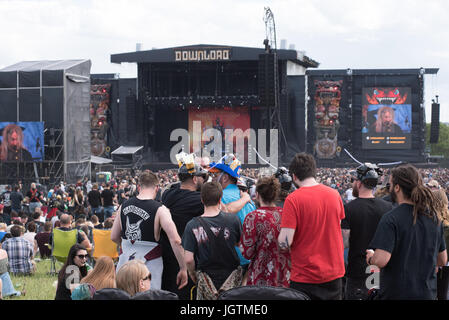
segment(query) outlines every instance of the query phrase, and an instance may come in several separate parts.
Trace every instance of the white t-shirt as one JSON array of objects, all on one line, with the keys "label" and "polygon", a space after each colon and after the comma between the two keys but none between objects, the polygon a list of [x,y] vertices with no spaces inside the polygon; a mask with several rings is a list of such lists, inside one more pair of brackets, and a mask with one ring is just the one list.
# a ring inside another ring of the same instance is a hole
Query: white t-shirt
[{"label": "white t-shirt", "polygon": [[352,201],[352,200],[356,199],[353,195],[352,193],[353,189],[351,188],[347,190],[346,193],[346,198],[348,201]]},{"label": "white t-shirt", "polygon": [[54,215],[51,219],[52,227],[54,228],[56,221],[59,221],[59,219],[57,215],[55,217]]},{"label": "white t-shirt", "polygon": [[27,232],[22,236],[25,240],[29,241],[32,245],[34,249],[34,242],[36,234],[35,232]]}]

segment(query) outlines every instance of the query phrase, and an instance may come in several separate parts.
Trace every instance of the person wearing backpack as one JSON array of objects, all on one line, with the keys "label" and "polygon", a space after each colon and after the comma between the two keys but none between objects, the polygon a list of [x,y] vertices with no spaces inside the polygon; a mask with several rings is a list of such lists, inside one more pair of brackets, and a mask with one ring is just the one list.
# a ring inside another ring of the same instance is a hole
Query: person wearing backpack
[{"label": "person wearing backpack", "polygon": [[240,240],[242,229],[239,218],[233,214],[225,213],[220,210],[220,201],[222,197],[223,190],[220,184],[216,182],[208,182],[203,185],[201,189],[201,200],[204,205],[204,214],[199,217],[193,218],[186,226],[182,240],[182,244],[185,250],[185,259],[189,275],[193,282],[197,284],[197,300],[215,300],[221,292],[228,290],[241,285],[243,276],[243,271],[235,247]]}]

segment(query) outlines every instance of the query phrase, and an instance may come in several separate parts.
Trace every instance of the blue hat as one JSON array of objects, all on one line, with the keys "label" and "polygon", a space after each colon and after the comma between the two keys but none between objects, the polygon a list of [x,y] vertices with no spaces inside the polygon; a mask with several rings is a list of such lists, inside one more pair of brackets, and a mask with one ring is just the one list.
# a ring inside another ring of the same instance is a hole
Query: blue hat
[{"label": "blue hat", "polygon": [[213,172],[217,170],[217,169],[222,171],[226,173],[235,178],[239,178],[239,171],[241,167],[241,163],[240,162],[233,154],[228,154],[230,155],[225,155],[219,163],[211,162],[209,171]]}]

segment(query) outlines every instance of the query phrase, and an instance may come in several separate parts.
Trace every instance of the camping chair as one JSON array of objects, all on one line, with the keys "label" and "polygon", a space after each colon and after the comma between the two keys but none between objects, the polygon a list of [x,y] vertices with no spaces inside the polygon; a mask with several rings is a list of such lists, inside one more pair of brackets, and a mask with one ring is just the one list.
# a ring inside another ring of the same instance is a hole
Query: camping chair
[{"label": "camping chair", "polygon": [[56,260],[65,263],[67,259],[70,249],[73,245],[77,243],[77,236],[78,230],[74,229],[69,231],[64,231],[57,228],[53,230],[52,243],[52,250],[51,269],[50,274],[56,274]]},{"label": "camping chair", "polygon": [[92,256],[94,260],[95,260],[102,256],[106,256],[111,257],[115,262],[119,256],[117,248],[117,244],[111,240],[111,230],[92,229],[93,237],[93,252]]}]

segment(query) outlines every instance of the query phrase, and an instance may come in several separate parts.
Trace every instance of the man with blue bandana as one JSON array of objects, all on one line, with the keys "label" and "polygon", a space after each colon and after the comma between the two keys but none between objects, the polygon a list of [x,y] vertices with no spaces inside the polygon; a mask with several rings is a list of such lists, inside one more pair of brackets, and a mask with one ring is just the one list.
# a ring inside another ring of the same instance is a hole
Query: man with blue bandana
[{"label": "man with blue bandana", "polygon": [[[235,213],[239,218],[242,225],[246,216],[246,215],[256,209],[255,205],[248,194],[240,191],[237,185],[237,181],[240,176],[239,171],[241,167],[240,161],[232,154],[228,154],[223,157],[222,160],[217,163],[211,163],[209,171],[210,172],[215,175],[213,179],[221,184],[223,189],[223,195],[221,200],[222,210],[229,213]],[[236,250],[240,260],[240,265],[246,269],[250,262],[242,256],[241,251],[237,246]]]}]

